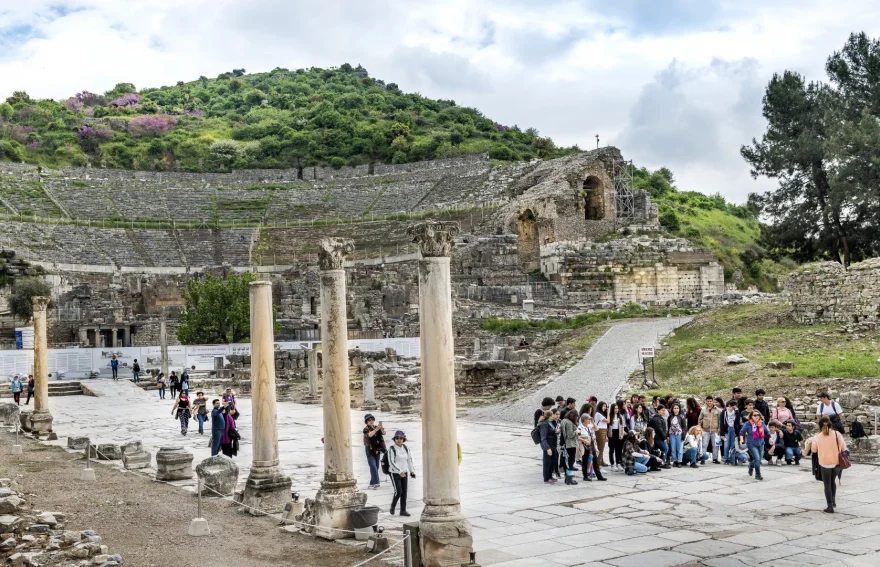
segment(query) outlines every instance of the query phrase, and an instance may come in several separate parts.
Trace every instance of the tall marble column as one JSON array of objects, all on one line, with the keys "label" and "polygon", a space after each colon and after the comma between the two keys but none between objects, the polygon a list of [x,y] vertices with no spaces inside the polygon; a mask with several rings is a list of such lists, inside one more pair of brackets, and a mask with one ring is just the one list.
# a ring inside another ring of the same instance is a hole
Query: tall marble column
[{"label": "tall marble column", "polygon": [[309,392],[308,397],[309,401],[313,403],[317,401],[318,380],[318,351],[319,345],[315,344],[308,352],[308,382]]},{"label": "tall marble column", "polygon": [[253,457],[252,466],[239,502],[246,506],[249,513],[257,515],[261,512],[275,513],[281,511],[290,501],[291,478],[282,474],[279,465],[278,436],[277,431],[273,316],[271,283],[267,281],[250,282],[251,371]]},{"label": "tall marble column", "polygon": [[323,379],[324,479],[313,503],[316,524],[315,535],[328,539],[351,538],[353,534],[330,530],[326,528],[350,529],[349,512],[351,508],[366,504],[367,495],[357,490],[353,469],[352,442],[347,335],[346,282],[344,263],[346,254],[353,250],[353,242],[348,239],[324,238],[321,242],[319,257],[321,288],[321,316]]},{"label": "tall marble column", "polygon": [[459,232],[458,223],[428,221],[411,226],[407,231],[421,249],[422,258],[419,262],[419,311],[421,356],[423,488],[425,506],[420,517],[420,543],[422,560],[424,567],[437,567],[467,563],[473,546],[471,523],[461,514],[458,468],[452,318],[452,306],[449,253],[454,238]]},{"label": "tall marble column", "polygon": [[164,307],[160,319],[159,333],[161,366],[161,371],[164,375],[167,384],[169,380],[169,362],[168,351],[167,330],[165,312]]},{"label": "tall marble column", "polygon": [[47,334],[47,309],[50,298],[36,295],[33,300],[34,346],[34,377],[35,381],[34,398],[34,410],[30,417],[31,429],[36,435],[49,434],[52,430],[53,419],[48,406],[48,357]]}]

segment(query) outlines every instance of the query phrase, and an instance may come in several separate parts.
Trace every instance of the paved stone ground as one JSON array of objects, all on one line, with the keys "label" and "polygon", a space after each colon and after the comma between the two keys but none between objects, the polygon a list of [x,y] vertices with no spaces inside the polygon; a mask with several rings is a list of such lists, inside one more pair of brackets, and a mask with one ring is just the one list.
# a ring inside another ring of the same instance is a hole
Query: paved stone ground
[{"label": "paved stone ground", "polygon": [[[813,479],[806,466],[766,467],[763,483],[749,478],[745,468],[710,464],[698,470],[676,469],[634,477],[609,472],[610,481],[583,483],[576,486],[542,484],[539,451],[530,440],[528,426],[459,421],[459,436],[464,455],[460,470],[463,510],[472,521],[479,564],[503,567],[581,565],[621,567],[691,565],[715,567],[818,565],[840,567],[874,567],[880,563],[880,496],[880,467],[856,465],[845,473],[838,495],[839,513],[833,516],[823,514],[824,501],[821,484]],[[196,455],[196,462],[208,456],[208,437],[188,436],[182,443],[177,422],[170,415],[171,403],[127,384],[98,380],[90,383],[106,395],[98,398],[76,396],[49,399],[62,446],[66,434],[88,434],[96,443],[140,438],[149,451],[170,442],[181,443]],[[305,497],[314,496],[322,474],[321,407],[282,402],[278,406],[281,467],[293,477],[293,487]],[[408,433],[417,472],[421,472],[421,423],[418,417],[375,413],[389,430],[402,429]],[[355,471],[361,487],[368,483],[368,470],[361,446],[362,411],[351,411]],[[400,517],[386,514],[393,493],[386,479],[378,491],[367,490],[370,503],[381,507],[380,523],[392,529],[400,528]],[[238,461],[243,482],[251,460],[250,400],[239,400],[244,441]],[[421,475],[411,483],[409,509],[416,519],[421,508]]]},{"label": "paved stone ground", "polygon": [[540,407],[541,400],[547,396],[554,398],[559,395],[576,397],[579,406],[590,396],[595,395],[601,401],[613,401],[615,395],[630,374],[641,366],[638,354],[641,346],[659,346],[659,338],[666,335],[675,328],[689,322],[692,318],[666,318],[615,324],[597,340],[580,361],[550,383],[514,402],[491,407],[471,410],[469,414],[475,417],[514,423],[532,423],[535,410]]}]

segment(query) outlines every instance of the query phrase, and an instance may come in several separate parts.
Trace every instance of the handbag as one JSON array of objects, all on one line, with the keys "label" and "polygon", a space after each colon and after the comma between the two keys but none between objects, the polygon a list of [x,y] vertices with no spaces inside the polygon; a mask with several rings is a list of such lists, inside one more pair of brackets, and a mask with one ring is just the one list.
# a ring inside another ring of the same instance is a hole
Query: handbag
[{"label": "handbag", "polygon": [[839,452],[838,459],[838,464],[841,470],[845,470],[851,467],[851,462],[848,454],[844,451],[840,451],[839,438],[838,436],[835,436],[836,441]]},{"label": "handbag", "polygon": [[231,428],[229,431],[228,436],[232,441],[237,441],[241,439],[239,432],[235,428]]}]

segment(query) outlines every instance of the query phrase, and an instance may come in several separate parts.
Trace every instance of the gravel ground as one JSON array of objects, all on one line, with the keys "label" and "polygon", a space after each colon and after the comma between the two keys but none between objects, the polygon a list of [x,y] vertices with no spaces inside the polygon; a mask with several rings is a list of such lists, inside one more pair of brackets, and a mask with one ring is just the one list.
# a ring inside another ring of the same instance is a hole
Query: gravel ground
[{"label": "gravel ground", "polygon": [[678,326],[688,323],[692,318],[663,318],[615,324],[592,346],[578,363],[540,389],[512,403],[469,411],[468,418],[490,419],[505,422],[532,424],[534,411],[540,407],[541,399],[546,396],[554,398],[558,395],[571,396],[577,399],[580,406],[591,394],[597,396],[602,401],[610,401],[632,372],[640,367],[637,350],[643,346],[658,345],[658,336],[664,336]]},{"label": "gravel ground", "polygon": [[[196,514],[196,499],[191,492],[98,464],[93,465],[97,478],[97,483],[84,483],[78,479],[84,462],[79,455],[22,438],[24,454],[20,456],[8,455],[15,436],[5,432],[0,435],[0,477],[17,478],[29,504],[38,509],[64,511],[69,530],[96,529],[112,553],[120,553],[127,565],[142,567],[176,566],[187,567],[222,566],[249,567],[305,565],[319,567],[344,567],[354,565],[369,557],[360,546],[356,548],[282,531],[273,519],[253,517],[239,513],[230,503],[207,498],[203,500],[204,515],[208,520],[213,535],[200,538],[188,537],[187,532],[190,521]],[[376,565],[386,564],[377,559]]]}]

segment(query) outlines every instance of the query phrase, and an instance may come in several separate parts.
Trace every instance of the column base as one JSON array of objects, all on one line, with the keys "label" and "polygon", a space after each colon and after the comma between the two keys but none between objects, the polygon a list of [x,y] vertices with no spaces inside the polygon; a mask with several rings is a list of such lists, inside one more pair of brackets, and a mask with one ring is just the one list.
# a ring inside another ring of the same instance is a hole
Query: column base
[{"label": "column base", "polygon": [[419,523],[419,542],[423,567],[443,567],[449,565],[463,565],[469,563],[469,555],[473,548],[472,528],[470,523],[460,512],[460,505],[429,505],[423,510]]},{"label": "column base", "polygon": [[285,506],[291,499],[291,479],[281,473],[277,466],[264,468],[260,467],[252,467],[243,491],[235,496],[235,501],[244,506],[246,511],[252,515],[258,516],[268,513],[277,513],[282,512]]},{"label": "column base", "polygon": [[35,436],[48,435],[52,432],[53,417],[49,411],[50,410],[36,410],[31,413],[28,421],[30,426],[29,429]]},{"label": "column base", "polygon": [[307,500],[305,508],[311,510],[310,518],[316,526],[312,531],[315,536],[330,540],[353,538],[355,533],[335,531],[336,529],[353,530],[350,518],[350,512],[352,508],[364,506],[367,501],[367,495],[357,490],[356,483],[333,483],[323,482],[314,500]]},{"label": "column base", "polygon": [[361,410],[366,411],[373,411],[378,410],[378,405],[374,402],[366,402],[366,401],[361,405]]}]

